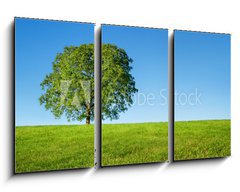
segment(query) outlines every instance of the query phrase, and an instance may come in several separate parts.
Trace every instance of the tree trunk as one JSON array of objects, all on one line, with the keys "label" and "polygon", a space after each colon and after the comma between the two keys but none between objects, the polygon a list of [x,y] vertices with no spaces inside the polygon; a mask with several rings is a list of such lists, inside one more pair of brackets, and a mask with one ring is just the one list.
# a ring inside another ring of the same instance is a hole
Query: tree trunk
[{"label": "tree trunk", "polygon": [[86,111],[86,124],[89,125],[90,123],[90,111],[89,107]]},{"label": "tree trunk", "polygon": [[90,124],[90,116],[87,116],[86,120],[86,124]]}]

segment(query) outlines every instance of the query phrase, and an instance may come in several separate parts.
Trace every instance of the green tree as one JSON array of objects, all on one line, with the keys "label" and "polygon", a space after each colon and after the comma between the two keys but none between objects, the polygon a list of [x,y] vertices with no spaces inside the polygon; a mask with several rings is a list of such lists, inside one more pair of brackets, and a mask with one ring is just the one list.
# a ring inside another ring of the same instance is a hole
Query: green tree
[{"label": "green tree", "polygon": [[[57,54],[53,64],[53,68],[51,73],[45,77],[41,84],[42,89],[44,92],[39,99],[41,105],[44,105],[46,109],[51,111],[56,118],[60,118],[64,113],[69,121],[74,120],[81,121],[86,118],[86,124],[90,124],[90,120],[93,120],[94,116],[94,44],[84,44],[80,46],[73,46],[65,47],[63,52]],[[120,113],[126,111],[133,102],[132,97],[136,91],[134,78],[130,72],[132,68],[130,65],[133,61],[127,54],[125,50],[117,47],[117,46],[109,44],[103,44],[102,47],[102,119],[118,119]]]}]

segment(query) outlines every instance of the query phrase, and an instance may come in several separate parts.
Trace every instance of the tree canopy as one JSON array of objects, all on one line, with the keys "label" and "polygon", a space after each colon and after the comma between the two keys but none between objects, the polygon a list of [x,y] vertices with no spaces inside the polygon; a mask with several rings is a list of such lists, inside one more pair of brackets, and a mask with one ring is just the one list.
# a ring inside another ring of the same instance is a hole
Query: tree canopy
[{"label": "tree canopy", "polygon": [[[74,120],[82,121],[82,120],[86,119],[86,124],[90,124],[90,120],[94,119],[94,44],[84,44],[79,46],[69,46],[64,48],[63,52],[57,54],[53,63],[52,72],[45,77],[41,84],[42,90],[45,92],[39,97],[40,104],[45,106],[46,109],[51,111],[56,118],[60,118],[64,113],[69,121]],[[121,112],[126,111],[133,103],[132,97],[137,90],[135,86],[135,81],[131,73],[132,66],[130,66],[133,61],[127,54],[125,50],[111,44],[103,44],[102,47],[102,119],[118,119]]]}]

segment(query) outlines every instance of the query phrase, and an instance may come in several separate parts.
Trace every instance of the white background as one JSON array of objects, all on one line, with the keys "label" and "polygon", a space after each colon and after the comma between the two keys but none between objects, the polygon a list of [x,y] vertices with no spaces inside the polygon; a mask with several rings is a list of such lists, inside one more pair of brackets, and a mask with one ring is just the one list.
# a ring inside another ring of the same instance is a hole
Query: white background
[{"label": "white background", "polygon": [[[135,1],[125,0],[99,0],[95,1],[89,0],[75,0],[55,1],[45,0],[35,1],[31,0],[5,1],[2,0],[0,6],[0,104],[0,191],[32,192],[39,191],[143,191],[239,191],[240,188],[240,99],[240,14],[238,1],[228,0],[223,1],[219,0],[201,0],[197,1],[189,0],[166,0],[162,1],[158,0]],[[27,17],[91,22],[100,23],[132,25],[176,29],[184,29],[215,32],[224,32],[232,34],[232,51],[231,56],[232,61],[231,70],[232,74],[231,78],[232,84],[231,88],[232,138],[232,157],[218,160],[192,161],[170,164],[157,164],[141,166],[133,166],[103,169],[99,170],[89,170],[61,171],[45,173],[19,175],[15,176],[11,175],[11,163],[12,139],[11,134],[13,118],[12,117],[11,87],[13,82],[11,72],[13,63],[12,58],[13,47],[10,27],[13,22],[14,16],[22,16]]]}]

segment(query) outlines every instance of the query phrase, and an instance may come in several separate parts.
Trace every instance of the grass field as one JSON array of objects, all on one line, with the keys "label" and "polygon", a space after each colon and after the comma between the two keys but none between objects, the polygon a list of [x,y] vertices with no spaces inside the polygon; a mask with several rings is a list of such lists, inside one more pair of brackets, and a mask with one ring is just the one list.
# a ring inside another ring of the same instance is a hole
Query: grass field
[{"label": "grass field", "polygon": [[231,152],[230,148],[231,144],[230,133],[230,120],[208,120],[204,121],[175,122],[174,145],[174,160],[184,160],[195,159],[210,158],[230,156]]},{"label": "grass field", "polygon": [[[58,125],[54,126],[30,126],[16,127],[16,173],[53,170],[92,167],[94,155],[94,129],[93,125],[63,125],[61,126]],[[168,156],[168,123],[137,123],[135,124],[104,124],[102,135],[102,165],[106,166],[143,163],[152,162],[159,162],[167,160]],[[176,122],[175,135],[175,160],[180,160],[230,156],[230,120],[216,120],[214,121],[204,121]]]},{"label": "grass field", "polygon": [[102,141],[102,165],[105,166],[119,165],[128,164],[147,163],[152,162],[160,162],[168,160],[168,123],[139,123],[134,124],[103,124]]},{"label": "grass field", "polygon": [[81,168],[92,167],[94,163],[93,161],[94,155],[94,130],[93,125],[86,126],[84,125],[73,125],[61,126],[34,126],[16,127],[16,173],[27,172],[42,171],[53,170],[66,169]]}]

